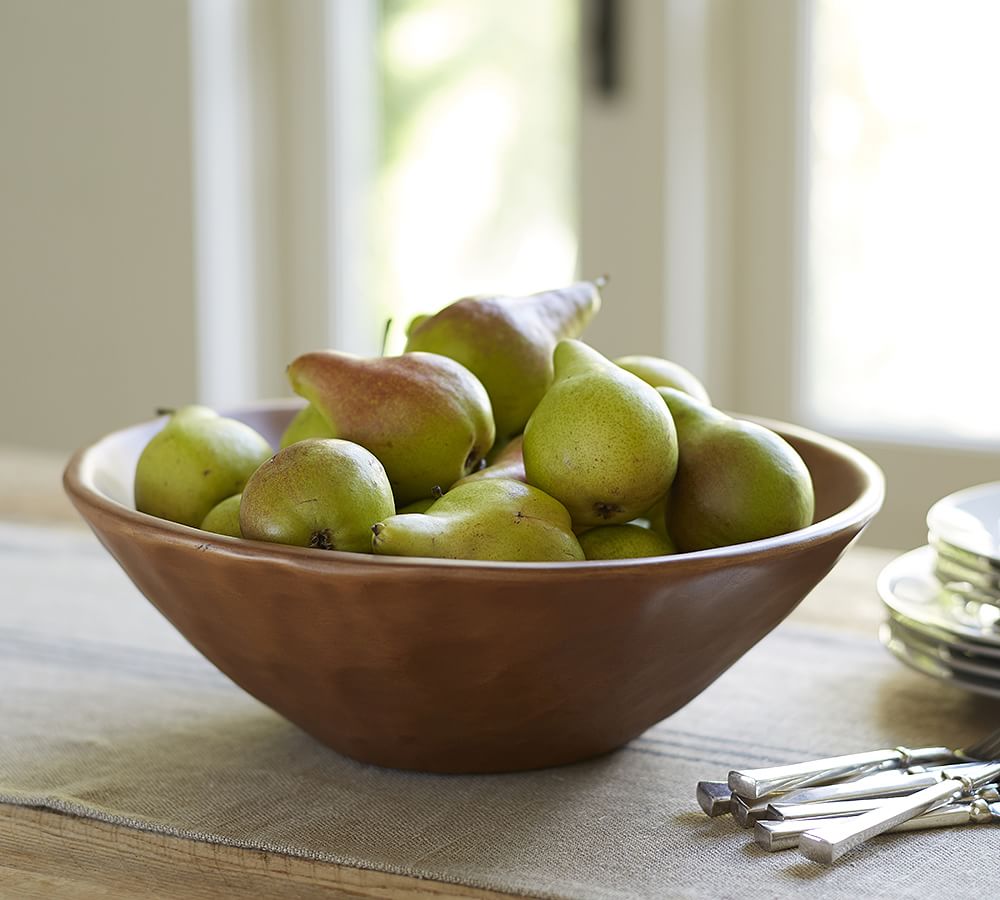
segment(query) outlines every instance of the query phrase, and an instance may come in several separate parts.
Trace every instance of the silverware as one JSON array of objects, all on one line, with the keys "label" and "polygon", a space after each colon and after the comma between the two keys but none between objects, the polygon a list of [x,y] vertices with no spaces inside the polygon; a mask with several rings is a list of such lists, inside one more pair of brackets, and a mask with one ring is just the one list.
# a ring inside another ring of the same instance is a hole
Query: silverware
[{"label": "silverware", "polygon": [[[965,803],[944,805],[912,819],[900,823],[887,830],[891,832],[912,831],[969,824],[1000,823],[1000,804],[982,797]],[[816,828],[827,823],[822,819],[799,819],[782,821],[758,821],[754,827],[756,844],[771,852],[793,848],[799,845],[800,836],[812,828]]]},{"label": "silverware", "polygon": [[701,781],[697,783],[696,797],[697,801],[704,812],[711,817],[721,816],[731,811],[732,792],[725,782]]},{"label": "silverware", "polygon": [[738,824],[745,828],[752,828],[757,820],[770,818],[773,814],[768,811],[770,805],[778,803],[814,803],[871,798],[887,798],[910,794],[922,789],[939,784],[945,776],[942,774],[946,768],[950,771],[977,770],[982,767],[982,763],[965,763],[947,767],[914,767],[913,770],[880,772],[850,781],[799,789],[784,794],[772,795],[754,801],[732,794],[731,813]]},{"label": "silverware", "polygon": [[852,817],[826,821],[813,830],[804,832],[799,838],[799,850],[806,857],[815,861],[830,864],[867,840],[949,801],[962,793],[968,793],[1000,776],[1000,763],[978,766],[978,772],[965,768],[960,772],[956,766],[943,772],[944,779],[938,784],[925,788],[905,797],[889,799],[877,809]]},{"label": "silverware", "polygon": [[[886,798],[885,796],[836,801],[797,803],[784,801],[779,796],[768,805],[768,819],[783,820],[838,817],[859,814],[880,806]],[[991,802],[1000,801],[1000,793],[994,783],[978,789],[977,795]]]},{"label": "silverware", "polygon": [[782,802],[778,799],[771,801],[766,808],[766,816],[761,821],[768,819],[778,821],[839,817],[855,815],[875,809],[885,801],[885,796],[844,800],[833,800],[822,802],[788,803]]},{"label": "silverware", "polygon": [[734,793],[750,800],[759,799],[771,793],[784,792],[811,785],[824,784],[845,778],[884,770],[901,769],[923,764],[951,760],[968,760],[985,761],[1000,757],[1000,728],[968,748],[953,750],[943,747],[929,747],[914,749],[900,747],[846,755],[781,766],[729,772],[728,784]]}]

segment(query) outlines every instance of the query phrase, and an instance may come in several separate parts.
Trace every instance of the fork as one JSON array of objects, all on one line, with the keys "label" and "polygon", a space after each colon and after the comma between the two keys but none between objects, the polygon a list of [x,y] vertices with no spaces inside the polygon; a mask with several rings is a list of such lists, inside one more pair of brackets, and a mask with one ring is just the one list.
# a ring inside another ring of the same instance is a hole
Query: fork
[{"label": "fork", "polygon": [[730,772],[727,784],[734,793],[749,800],[756,800],[771,794],[890,769],[902,768],[945,760],[972,761],[991,761],[1000,757],[1000,727],[969,747],[952,750],[945,747],[930,747],[911,749],[900,747],[857,753],[782,766]]},{"label": "fork", "polygon": [[802,834],[799,839],[799,852],[815,862],[830,864],[869,839],[910,821],[915,818],[958,797],[984,785],[1000,776],[1000,762],[980,766],[978,773],[954,772],[938,784],[904,797],[889,799],[877,809],[856,816],[832,820]]}]

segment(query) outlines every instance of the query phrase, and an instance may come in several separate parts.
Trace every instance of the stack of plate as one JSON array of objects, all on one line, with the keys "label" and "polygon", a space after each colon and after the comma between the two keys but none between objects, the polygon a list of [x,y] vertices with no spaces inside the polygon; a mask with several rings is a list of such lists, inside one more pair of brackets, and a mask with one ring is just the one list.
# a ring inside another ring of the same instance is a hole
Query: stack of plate
[{"label": "stack of plate", "polygon": [[917,670],[977,692],[1000,697],[1000,481],[964,490],[938,501],[928,513],[928,545],[900,556],[886,567],[879,577],[878,590],[889,617],[880,628],[880,640],[894,655]]}]

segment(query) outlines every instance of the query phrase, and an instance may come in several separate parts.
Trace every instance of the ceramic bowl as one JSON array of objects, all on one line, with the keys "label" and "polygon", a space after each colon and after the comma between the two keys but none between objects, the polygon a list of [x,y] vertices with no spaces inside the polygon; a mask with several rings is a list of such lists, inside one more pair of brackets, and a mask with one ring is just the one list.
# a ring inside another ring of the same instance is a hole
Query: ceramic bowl
[{"label": "ceramic bowl", "polygon": [[[134,510],[131,482],[140,450],[163,424],[162,419],[125,428],[76,453],[66,469],[64,484],[77,509],[139,589],[193,646],[246,691],[338,752],[380,766],[445,773],[514,771],[576,762],[617,748],[688,703],[777,625],[825,575],[879,509],[883,495],[883,477],[873,462],[842,442],[789,425],[758,419],[790,440],[811,470],[816,492],[816,522],[800,531],[752,543],[655,559],[569,563],[493,563],[378,557],[231,539],[151,517]],[[274,444],[298,407],[282,401],[228,412],[264,434]]]}]

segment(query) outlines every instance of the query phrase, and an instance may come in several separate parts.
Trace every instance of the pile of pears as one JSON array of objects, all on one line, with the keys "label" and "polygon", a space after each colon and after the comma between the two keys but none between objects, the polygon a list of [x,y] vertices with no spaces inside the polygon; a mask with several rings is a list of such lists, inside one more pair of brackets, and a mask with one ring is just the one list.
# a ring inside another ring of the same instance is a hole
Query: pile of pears
[{"label": "pile of pears", "polygon": [[814,497],[810,473],[794,449],[773,431],[715,410],[703,385],[692,373],[670,361],[639,355],[611,361],[578,339],[600,307],[600,280],[521,297],[493,296],[464,298],[409,325],[404,353],[367,359],[330,349],[305,353],[286,370],[292,389],[308,402],[285,430],[278,453],[251,427],[197,405],[176,410],[143,450],[135,472],[135,503],[139,511],[222,535],[320,549],[384,555],[498,561],[570,561],[656,557],[748,542],[803,528],[813,521]]}]

